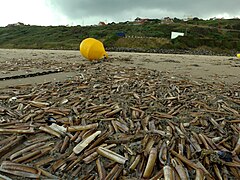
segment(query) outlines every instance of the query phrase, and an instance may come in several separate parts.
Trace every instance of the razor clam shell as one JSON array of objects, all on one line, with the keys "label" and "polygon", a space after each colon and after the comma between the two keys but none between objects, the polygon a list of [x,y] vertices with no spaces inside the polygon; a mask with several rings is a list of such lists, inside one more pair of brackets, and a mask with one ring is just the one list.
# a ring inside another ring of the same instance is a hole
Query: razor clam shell
[{"label": "razor clam shell", "polygon": [[100,134],[101,134],[101,131],[97,131],[91,135],[85,139],[84,139],[78,144],[73,148],[73,152],[76,154],[78,154],[82,152],[89,144],[90,143]]},{"label": "razor clam shell", "polygon": [[[62,65],[63,70],[76,72],[76,76],[69,78],[64,81],[48,82],[32,85],[19,85],[0,89],[0,167],[7,160],[12,163],[17,162],[21,165],[27,165],[32,168],[36,167],[39,174],[28,174],[15,170],[9,176],[14,179],[18,176],[35,177],[42,179],[47,178],[64,179],[85,178],[96,179],[101,178],[140,179],[146,176],[150,179],[163,178],[167,164],[175,174],[173,160],[177,158],[183,165],[189,179],[196,179],[196,172],[206,178],[214,177],[218,167],[222,177],[238,178],[239,162],[238,156],[240,151],[239,138],[240,125],[239,117],[240,102],[239,83],[229,86],[223,83],[204,83],[190,80],[180,75],[173,78],[172,73],[146,69],[132,66],[126,67],[112,65],[112,61],[120,61],[121,59],[112,59],[108,62],[95,63],[63,62],[53,61],[50,65],[48,61],[39,60],[33,61],[21,59],[16,63],[29,67],[35,66],[48,68]],[[149,172],[151,151],[155,147],[158,156],[150,173],[146,175],[145,171]],[[232,154],[232,162],[227,162],[216,155],[220,151],[226,151]],[[10,170],[2,168],[5,173],[9,174]]]}]

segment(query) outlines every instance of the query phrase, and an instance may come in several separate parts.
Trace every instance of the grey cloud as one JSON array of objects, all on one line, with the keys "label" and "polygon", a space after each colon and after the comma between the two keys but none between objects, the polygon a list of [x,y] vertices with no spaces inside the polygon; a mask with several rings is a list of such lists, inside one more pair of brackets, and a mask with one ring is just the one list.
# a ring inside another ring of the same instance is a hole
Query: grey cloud
[{"label": "grey cloud", "polygon": [[239,4],[239,0],[201,0],[197,1],[189,0],[50,0],[51,5],[59,11],[71,19],[79,19],[84,17],[93,18],[108,18],[114,20],[123,20],[127,18],[136,16],[154,18],[161,18],[164,16],[172,16],[181,18],[181,16],[186,15],[196,16],[201,18],[212,17],[221,14],[225,13],[232,17],[240,15]]}]

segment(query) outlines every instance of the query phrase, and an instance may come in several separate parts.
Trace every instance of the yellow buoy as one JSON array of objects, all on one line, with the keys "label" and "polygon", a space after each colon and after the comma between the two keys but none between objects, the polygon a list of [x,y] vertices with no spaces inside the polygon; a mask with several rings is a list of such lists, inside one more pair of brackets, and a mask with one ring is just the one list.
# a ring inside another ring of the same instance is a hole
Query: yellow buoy
[{"label": "yellow buoy", "polygon": [[86,38],[88,39],[84,39],[80,44],[80,51],[83,56],[87,59],[91,61],[94,60],[99,60],[105,57],[107,58],[108,56],[104,48],[104,47],[103,43],[98,40],[97,40],[93,38]]},{"label": "yellow buoy", "polygon": [[237,57],[240,58],[240,54],[237,54]]}]

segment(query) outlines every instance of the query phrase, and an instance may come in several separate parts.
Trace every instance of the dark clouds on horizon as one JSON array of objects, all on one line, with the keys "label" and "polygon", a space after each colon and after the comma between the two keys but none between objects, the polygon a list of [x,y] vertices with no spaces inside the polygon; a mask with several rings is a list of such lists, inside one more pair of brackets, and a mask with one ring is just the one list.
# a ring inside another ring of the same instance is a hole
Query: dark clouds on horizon
[{"label": "dark clouds on horizon", "polygon": [[61,13],[62,13],[70,19],[73,20],[84,18],[101,19],[99,18],[109,19],[114,21],[129,20],[129,18],[140,17],[157,18],[161,18],[167,16],[172,17],[183,18],[183,16],[189,16],[202,18],[206,18],[213,17],[224,14],[232,17],[240,16],[239,0],[200,0],[196,2],[192,0],[50,0],[51,6]]}]

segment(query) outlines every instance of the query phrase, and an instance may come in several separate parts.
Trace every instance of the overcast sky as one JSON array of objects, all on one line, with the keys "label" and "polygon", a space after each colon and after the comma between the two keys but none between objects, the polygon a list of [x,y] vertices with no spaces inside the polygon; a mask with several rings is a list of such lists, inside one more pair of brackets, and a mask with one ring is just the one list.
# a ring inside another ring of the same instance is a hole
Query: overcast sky
[{"label": "overcast sky", "polygon": [[5,26],[12,23],[21,22],[25,24],[36,25],[83,25],[98,24],[99,21],[110,22],[130,21],[135,19],[136,17],[147,18],[156,18],[160,19],[164,17],[176,17],[182,19],[188,17],[197,17],[205,19],[208,19],[212,17],[220,17],[229,18],[240,17],[240,0],[0,0],[0,26]]}]

